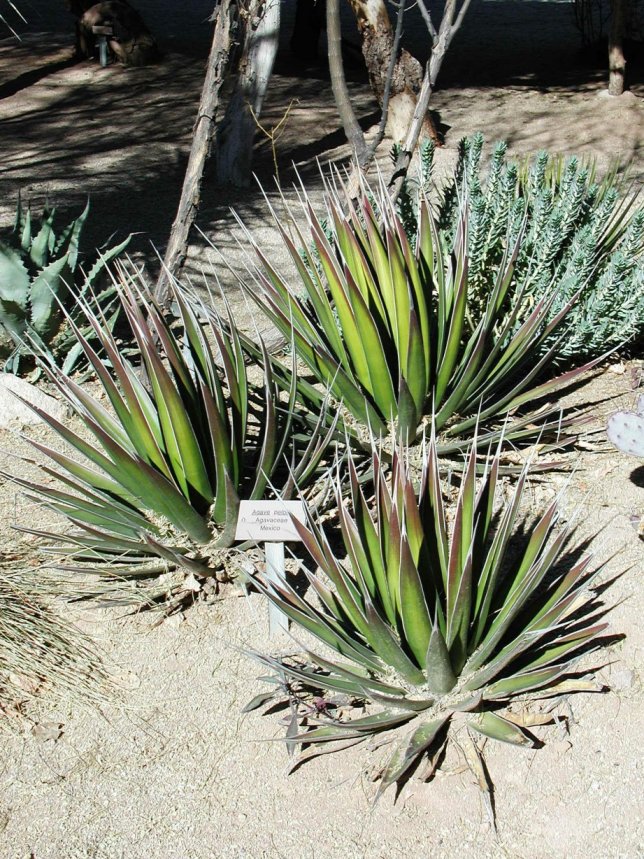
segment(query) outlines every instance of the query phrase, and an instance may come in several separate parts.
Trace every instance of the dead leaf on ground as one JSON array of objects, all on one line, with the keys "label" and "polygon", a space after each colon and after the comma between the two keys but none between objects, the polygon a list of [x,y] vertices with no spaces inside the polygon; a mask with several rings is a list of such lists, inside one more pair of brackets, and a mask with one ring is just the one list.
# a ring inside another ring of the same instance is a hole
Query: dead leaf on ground
[{"label": "dead leaf on ground", "polygon": [[34,724],[31,733],[39,742],[51,741],[56,742],[61,739],[64,733],[64,724],[59,722],[49,721]]}]

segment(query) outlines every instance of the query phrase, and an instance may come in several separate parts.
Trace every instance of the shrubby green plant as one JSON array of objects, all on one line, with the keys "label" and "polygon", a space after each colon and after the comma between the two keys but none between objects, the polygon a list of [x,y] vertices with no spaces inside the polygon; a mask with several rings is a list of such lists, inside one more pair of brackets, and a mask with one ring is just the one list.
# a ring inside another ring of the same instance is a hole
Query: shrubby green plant
[{"label": "shrubby green plant", "polygon": [[[259,588],[296,626],[323,642],[324,652],[304,651],[301,657],[256,657],[273,671],[271,690],[256,697],[246,708],[289,703],[294,717],[287,736],[289,745],[310,750],[299,759],[379,738],[377,745],[393,744],[381,774],[380,792],[406,776],[426,757],[431,773],[452,733],[461,732],[459,742],[467,741],[468,731],[520,746],[534,745],[526,726],[540,723],[525,713],[527,703],[574,691],[600,690],[593,677],[576,675],[578,656],[600,645],[598,638],[605,629],[600,605],[590,590],[595,573],[589,573],[589,560],[570,548],[571,524],[559,523],[557,500],[535,521],[523,514],[527,466],[507,501],[499,497],[500,454],[488,458],[482,478],[476,479],[476,454],[469,453],[456,505],[444,501],[436,445],[432,438],[415,470],[409,449],[396,449],[390,472],[385,471],[378,449],[373,451],[374,501],[369,500],[350,459],[351,513],[345,503],[339,480],[335,488],[344,560],[320,525],[294,523],[317,570],[303,569],[311,588],[305,597],[289,580],[278,583],[252,578]],[[420,490],[414,488],[420,470]]]},{"label": "shrubby green plant", "polygon": [[[460,228],[459,200],[468,199],[468,238],[469,272],[472,300],[484,308],[494,285],[496,269],[518,235],[522,235],[508,302],[511,306],[520,295],[525,308],[516,321],[522,322],[532,304],[556,291],[550,310],[551,319],[572,299],[575,303],[556,332],[559,339],[556,363],[579,363],[598,357],[626,341],[644,336],[644,211],[634,195],[625,193],[625,181],[618,178],[616,166],[600,181],[594,163],[574,157],[565,159],[542,151],[531,161],[516,162],[507,159],[507,144],[497,143],[487,164],[482,161],[483,137],[479,134],[461,142],[458,161],[452,178],[444,184],[434,201],[439,224],[447,242]],[[430,186],[433,148],[426,145],[418,179],[407,184],[399,205],[409,234],[413,234],[418,216],[418,192]]]},{"label": "shrubby green plant", "polygon": [[89,202],[79,217],[73,220],[57,235],[54,226],[55,210],[45,209],[39,226],[34,225],[30,209],[24,210],[19,200],[13,231],[0,240],[0,327],[13,346],[4,364],[5,371],[18,372],[26,366],[33,370],[33,354],[46,356],[60,362],[66,372],[71,372],[81,356],[81,349],[67,321],[68,316],[80,323],[77,296],[97,299],[103,308],[107,308],[114,295],[112,288],[93,294],[98,278],[107,265],[125,249],[129,239],[99,253],[92,265],[86,271],[80,263],[79,246],[83,228],[89,213]]},{"label": "shrubby green plant", "polygon": [[422,196],[417,203],[415,233],[410,237],[401,216],[382,183],[375,190],[363,182],[356,200],[339,184],[326,183],[326,215],[316,213],[304,190],[301,195],[301,213],[307,229],[300,229],[295,215],[286,204],[286,218],[273,213],[285,247],[301,281],[296,287],[280,274],[249,233],[259,263],[255,271],[256,288],[243,287],[289,342],[321,388],[341,402],[349,417],[347,427],[356,422],[364,429],[386,435],[392,422],[403,441],[412,442],[423,430],[424,419],[431,414],[444,454],[468,445],[476,425],[486,428],[480,439],[484,444],[502,435],[509,444],[568,426],[555,406],[539,412],[534,403],[560,389],[581,371],[543,382],[542,376],[560,354],[558,335],[575,305],[575,296],[554,314],[559,289],[556,283],[538,299],[516,285],[515,268],[524,248],[523,230],[517,231],[486,269],[489,286],[484,303],[472,271],[471,206],[468,200],[459,205],[453,235],[441,227],[430,201]]},{"label": "shrubby green plant", "polygon": [[230,315],[226,325],[213,310],[175,290],[173,297],[178,316],[175,322],[130,281],[118,285],[119,300],[137,346],[148,385],[143,383],[141,371],[120,354],[118,345],[101,316],[86,304],[84,309],[97,349],[70,320],[70,325],[100,383],[101,395],[94,396],[53,364],[44,370],[83,427],[77,431],[36,407],[30,406],[81,459],[74,459],[61,449],[30,439],[32,446],[50,461],[41,471],[58,482],[38,484],[13,476],[33,500],[41,502],[64,517],[70,527],[60,532],[37,532],[54,543],[52,550],[109,575],[142,577],[163,572],[170,564],[203,576],[212,574],[218,550],[232,546],[240,498],[255,500],[274,493],[287,499],[297,485],[302,491],[316,479],[334,427],[322,432],[297,410],[294,391],[281,398],[266,357],[250,375],[241,343]]}]

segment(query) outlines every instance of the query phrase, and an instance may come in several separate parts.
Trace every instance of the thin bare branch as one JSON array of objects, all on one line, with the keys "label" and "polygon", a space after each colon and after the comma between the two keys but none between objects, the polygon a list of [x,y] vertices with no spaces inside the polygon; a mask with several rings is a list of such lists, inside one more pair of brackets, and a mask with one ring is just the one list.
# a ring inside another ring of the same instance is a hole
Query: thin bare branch
[{"label": "thin bare branch", "polygon": [[339,11],[339,0],[327,0],[326,9],[327,38],[329,67],[333,93],[345,134],[350,144],[353,148],[357,159],[361,163],[367,158],[367,147],[363,131],[358,122],[352,106],[345,78],[341,48],[341,31]]},{"label": "thin bare branch", "polygon": [[462,23],[466,13],[469,7],[471,0],[464,0],[455,22],[452,27],[452,36],[457,32],[460,27]]},{"label": "thin bare branch", "polygon": [[438,37],[438,33],[433,23],[430,11],[425,4],[425,0],[418,0],[418,7],[432,40],[432,44],[434,44]]}]

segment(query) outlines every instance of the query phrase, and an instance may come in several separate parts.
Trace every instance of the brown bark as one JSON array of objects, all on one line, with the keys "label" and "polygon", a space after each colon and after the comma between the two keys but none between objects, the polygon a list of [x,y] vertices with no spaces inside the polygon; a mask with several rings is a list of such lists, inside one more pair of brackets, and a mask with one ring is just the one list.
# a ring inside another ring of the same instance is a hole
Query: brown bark
[{"label": "brown bark", "polygon": [[609,82],[608,91],[610,95],[619,96],[624,93],[626,63],[623,46],[626,23],[626,10],[627,0],[611,0],[611,23],[609,35]]},{"label": "brown bark", "polygon": [[[393,27],[383,0],[349,0],[356,19],[362,42],[362,50],[373,92],[382,106],[388,72],[395,43]],[[387,130],[391,137],[398,142],[404,140],[414,113],[418,93],[421,87],[423,78],[423,67],[408,51],[401,49],[394,65],[390,89]],[[423,119],[422,134],[437,142],[440,138],[428,112]]]},{"label": "brown bark", "polygon": [[155,289],[155,297],[163,307],[169,300],[172,279],[177,278],[185,262],[187,254],[189,233],[198,212],[204,168],[210,151],[222,86],[229,60],[232,44],[231,34],[233,22],[233,0],[221,0],[221,4],[217,7],[215,28],[200,102],[188,164],[176,217],[172,226],[169,240],[164,259]]}]

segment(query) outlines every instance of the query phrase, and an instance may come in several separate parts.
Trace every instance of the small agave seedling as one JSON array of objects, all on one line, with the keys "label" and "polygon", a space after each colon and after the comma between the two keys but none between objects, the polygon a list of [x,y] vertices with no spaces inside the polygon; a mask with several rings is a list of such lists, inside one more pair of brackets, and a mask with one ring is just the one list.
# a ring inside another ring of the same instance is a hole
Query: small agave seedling
[{"label": "small agave seedling", "polygon": [[[598,646],[597,638],[605,628],[598,602],[587,590],[595,574],[588,572],[589,560],[569,551],[570,525],[557,525],[557,501],[532,525],[520,513],[528,470],[523,471],[508,502],[498,505],[499,455],[487,459],[483,476],[476,480],[476,454],[470,453],[454,510],[444,503],[439,477],[435,440],[424,451],[420,490],[416,492],[404,449],[397,450],[388,476],[377,452],[373,455],[374,513],[350,462],[352,514],[348,512],[338,485],[337,502],[346,561],[339,560],[323,530],[311,521],[308,527],[294,523],[319,572],[306,571],[311,595],[305,598],[287,581],[277,584],[258,579],[257,586],[295,624],[324,643],[332,657],[306,650],[302,659],[256,657],[276,673],[275,692],[259,695],[246,709],[253,709],[287,690],[297,723],[306,727],[288,732],[287,743],[313,749],[300,759],[373,739],[393,745],[382,771],[379,793],[406,776],[426,756],[432,769],[453,732],[460,732],[460,746],[471,732],[521,746],[534,744],[525,726],[540,723],[525,712],[526,702],[574,691],[600,691],[592,675],[581,680],[573,675],[579,654]],[[520,523],[526,529],[523,546],[515,533]],[[350,705],[334,710],[334,695]]]},{"label": "small agave seedling", "polygon": [[[86,273],[79,265],[79,246],[81,234],[89,213],[89,202],[79,217],[73,220],[57,235],[54,229],[55,210],[45,210],[39,228],[35,230],[30,210],[24,211],[19,200],[13,232],[7,241],[0,241],[0,327],[13,342],[14,348],[5,363],[4,371],[19,372],[24,355],[35,352],[61,361],[66,372],[70,372],[81,355],[75,336],[70,336],[69,326],[65,325],[67,312],[78,322],[77,295],[90,295],[98,277],[108,263],[125,249],[129,239],[101,253]],[[113,290],[109,289],[98,295],[104,309],[113,298]]]},{"label": "small agave seedling", "polygon": [[117,293],[141,357],[150,387],[143,385],[139,373],[120,352],[117,342],[99,315],[86,305],[86,317],[101,353],[70,323],[102,388],[103,398],[95,397],[54,365],[45,371],[75,416],[81,419],[85,432],[76,432],[39,408],[30,406],[81,459],[31,438],[31,444],[50,461],[41,470],[58,483],[38,484],[13,476],[33,500],[44,503],[65,518],[69,527],[62,532],[37,532],[55,544],[51,550],[112,576],[136,577],[163,572],[168,564],[203,575],[213,574],[210,564],[217,551],[232,545],[240,498],[259,499],[274,491],[287,498],[297,484],[303,488],[316,480],[330,437],[303,423],[295,408],[295,395],[281,399],[264,352],[264,384],[251,382],[241,344],[231,318],[226,326],[215,312],[175,291],[178,320],[171,320],[130,281],[122,281]]}]

